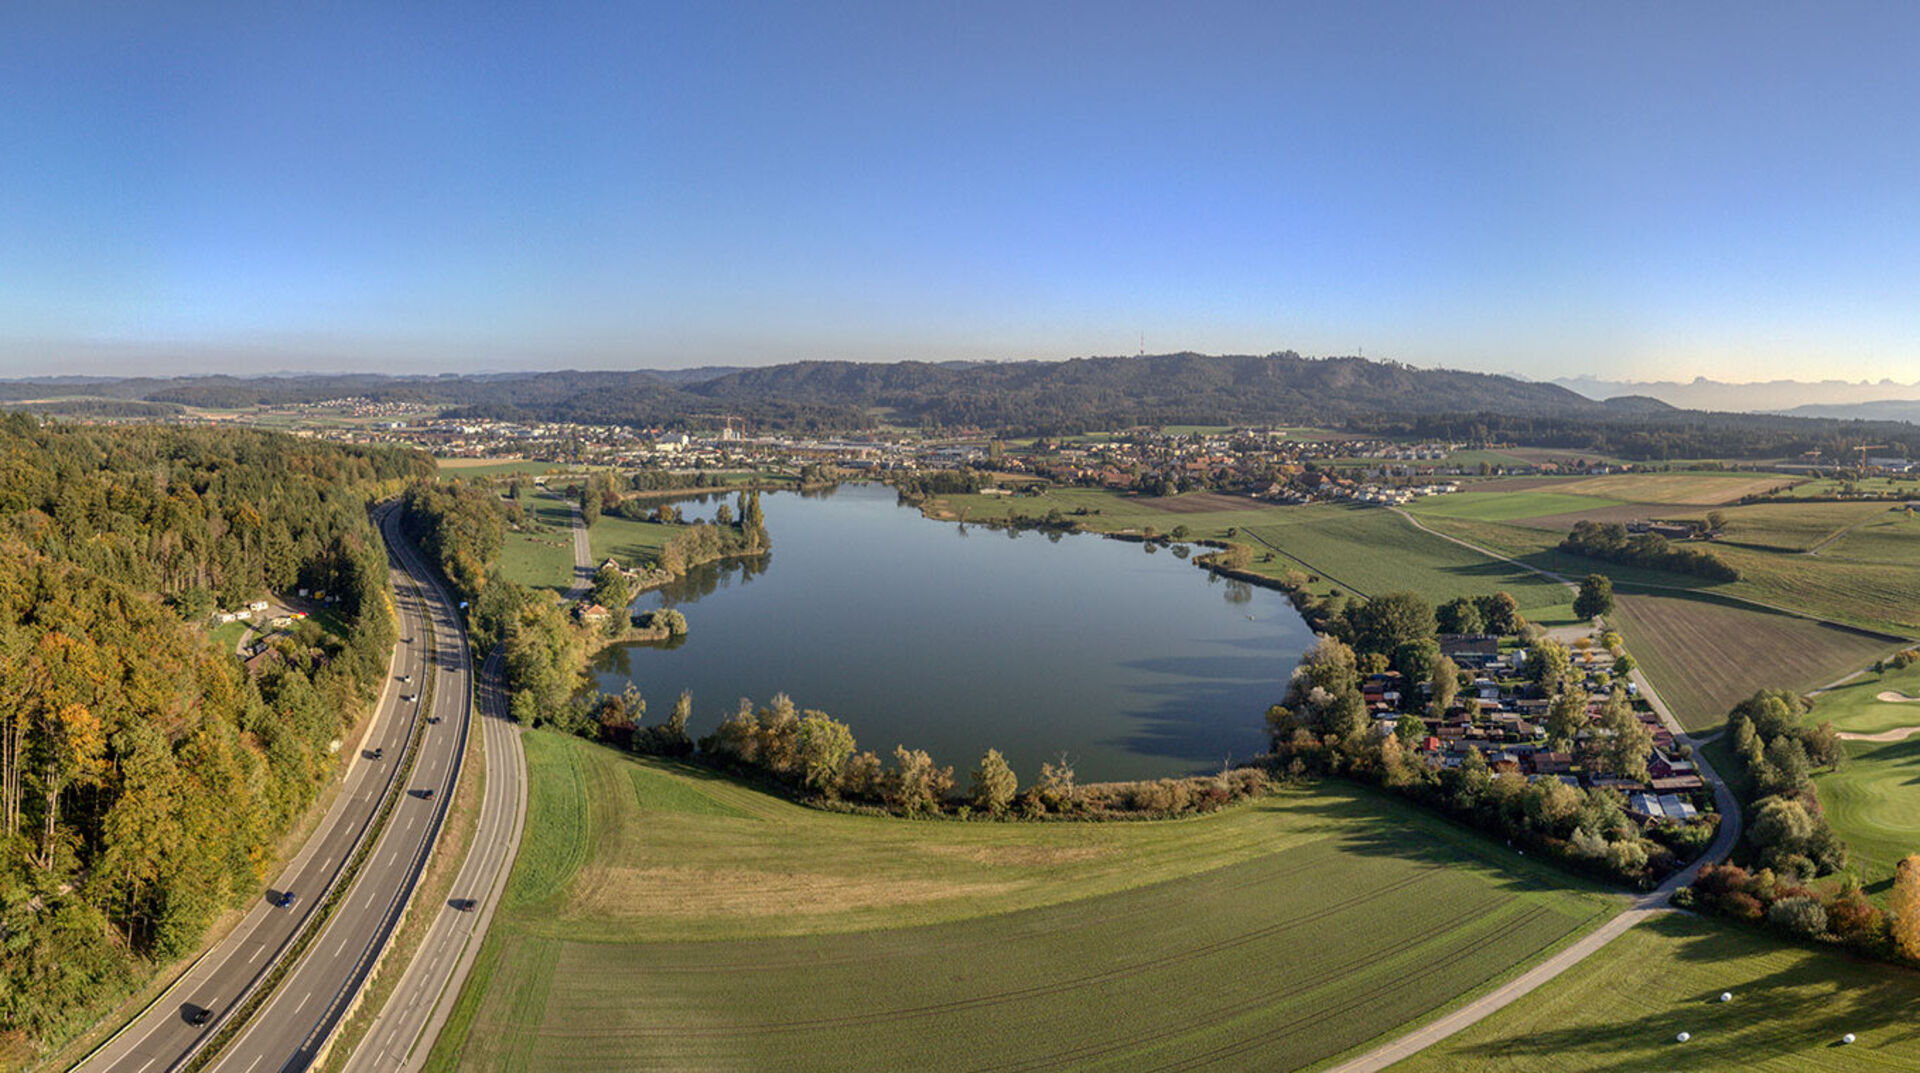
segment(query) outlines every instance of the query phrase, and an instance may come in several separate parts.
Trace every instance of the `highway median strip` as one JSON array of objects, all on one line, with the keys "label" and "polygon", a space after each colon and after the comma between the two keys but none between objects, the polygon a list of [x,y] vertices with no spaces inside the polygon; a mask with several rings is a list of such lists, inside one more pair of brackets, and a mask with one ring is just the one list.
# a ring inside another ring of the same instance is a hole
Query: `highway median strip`
[{"label": "highway median strip", "polygon": [[[188,1073],[207,1068],[244,1028],[251,1017],[263,1007],[330,919],[370,856],[379,836],[403,794],[425,737],[425,720],[419,713],[431,711],[435,680],[432,674],[425,674],[415,709],[414,723],[399,768],[389,783],[381,807],[369,821],[351,857],[334,878],[317,906],[265,973],[250,987],[241,1003],[229,1012],[216,1032],[205,1039],[179,1068]],[[429,665],[436,648],[430,627],[427,633],[427,655]]]}]

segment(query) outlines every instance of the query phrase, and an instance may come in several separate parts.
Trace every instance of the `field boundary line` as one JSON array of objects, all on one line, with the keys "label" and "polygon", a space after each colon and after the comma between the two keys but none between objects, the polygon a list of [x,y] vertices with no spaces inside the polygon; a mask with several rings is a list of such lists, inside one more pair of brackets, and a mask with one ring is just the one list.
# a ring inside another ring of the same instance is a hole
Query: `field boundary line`
[{"label": "field boundary line", "polygon": [[1245,527],[1241,531],[1246,533],[1275,553],[1283,556],[1297,563],[1326,580],[1335,583],[1350,592],[1364,599],[1371,599],[1369,594],[1317,567],[1296,555],[1283,549],[1249,527]]},{"label": "field boundary line", "polygon": [[[1616,590],[1630,594],[1655,595],[1674,593],[1690,598],[1727,601],[1770,612],[1786,615],[1859,635],[1905,645],[1911,645],[1914,639],[1886,631],[1837,621],[1805,611],[1774,604],[1740,595],[1656,583],[1622,580],[1615,583]],[[1426,526],[1411,514],[1397,507],[1387,507],[1423,531],[1494,559],[1507,562],[1577,590],[1579,584],[1567,576],[1525,562]]]}]

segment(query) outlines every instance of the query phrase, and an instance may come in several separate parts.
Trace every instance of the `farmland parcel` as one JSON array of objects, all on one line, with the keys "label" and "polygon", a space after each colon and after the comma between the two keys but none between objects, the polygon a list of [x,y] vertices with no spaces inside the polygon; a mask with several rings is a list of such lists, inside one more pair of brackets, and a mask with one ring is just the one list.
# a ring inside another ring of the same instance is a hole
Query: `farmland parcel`
[{"label": "farmland parcel", "polygon": [[722,1067],[885,1070],[937,1064],[959,1068],[1137,1068],[1144,1063],[1195,1062],[1297,1069],[1388,1034],[1515,970],[1612,914],[1618,899],[1582,891],[1418,812],[1340,784],[1294,792],[1205,819],[1149,824],[922,823],[815,812],[706,775],[547,734],[528,736],[531,797],[526,844],[479,968],[434,1056],[434,1067],[573,1069]]}]

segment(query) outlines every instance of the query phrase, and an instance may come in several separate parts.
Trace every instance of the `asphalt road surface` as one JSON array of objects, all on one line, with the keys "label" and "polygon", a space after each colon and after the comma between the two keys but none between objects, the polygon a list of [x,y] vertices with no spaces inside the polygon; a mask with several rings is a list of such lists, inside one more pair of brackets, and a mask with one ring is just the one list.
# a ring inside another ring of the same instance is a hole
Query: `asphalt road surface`
[{"label": "asphalt road surface", "polygon": [[211,1068],[229,1073],[306,1069],[343,1018],[400,921],[403,910],[429,858],[450,801],[466,739],[470,706],[470,656],[458,609],[430,573],[418,551],[398,536],[397,513],[386,516],[382,529],[409,576],[406,584],[422,605],[434,643],[430,657],[433,682],[430,717],[404,793],[339,907],[266,1003],[219,1056]]},{"label": "asphalt road surface", "polygon": [[[160,1073],[180,1065],[221,1026],[243,994],[260,980],[322,901],[322,897],[361,843],[392,780],[420,712],[416,699],[429,669],[436,675],[435,704],[443,724],[430,728],[410,786],[444,785],[450,781],[450,749],[465,723],[467,653],[444,595],[427,581],[424,566],[397,538],[395,511],[385,510],[376,517],[388,539],[400,635],[389,674],[360,753],[350,759],[340,792],[306,844],[274,879],[237,928],[191,965],[157,1001],[75,1068],[88,1072]],[[396,886],[396,870],[387,862],[391,852],[384,844],[364,871],[353,898],[336,918],[372,919],[365,906],[366,890]],[[409,796],[394,813],[393,829],[423,834],[427,826],[424,812],[444,807],[444,790],[430,803]],[[339,964],[354,953],[341,950],[342,934],[331,925],[303,960]],[[298,1049],[290,1046],[270,1065],[265,1044],[286,1034],[257,1035],[253,1057],[261,1068],[283,1068]],[[330,1004],[298,995],[292,1002],[315,1017]],[[442,665],[429,668],[430,639],[436,629],[444,640],[435,655]],[[297,897],[290,909],[277,904],[288,891]],[[295,982],[319,985],[310,977]]]},{"label": "asphalt road surface", "polygon": [[[480,671],[475,694],[487,764],[486,786],[474,840],[450,893],[401,979],[347,1064],[348,1073],[383,1073],[421,1068],[467,977],[506,884],[520,841],[526,809],[526,767],[518,726],[511,721],[501,671],[501,653],[497,648]],[[589,588],[594,569],[585,521],[576,504],[572,513],[575,585],[566,598],[576,600]]]}]

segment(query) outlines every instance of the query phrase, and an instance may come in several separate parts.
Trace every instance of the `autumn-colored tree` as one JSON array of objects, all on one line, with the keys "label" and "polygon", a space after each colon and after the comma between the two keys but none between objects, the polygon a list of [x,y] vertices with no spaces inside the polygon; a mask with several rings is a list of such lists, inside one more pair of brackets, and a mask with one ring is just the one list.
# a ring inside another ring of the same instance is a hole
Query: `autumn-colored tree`
[{"label": "autumn-colored tree", "polygon": [[809,710],[799,719],[797,734],[797,761],[802,783],[814,791],[831,795],[838,792],[846,764],[856,751],[855,739],[848,725],[833,719],[824,712]]},{"label": "autumn-colored tree", "polygon": [[1635,713],[1624,689],[1616,687],[1602,708],[1599,722],[1602,733],[1602,761],[1607,769],[1624,778],[1642,782],[1647,778],[1648,763],[1653,745],[1653,735]]},{"label": "autumn-colored tree", "polygon": [[1459,688],[1459,668],[1451,658],[1441,654],[1433,663],[1431,677],[1431,713],[1436,720],[1443,719],[1450,709]]},{"label": "autumn-colored tree", "polygon": [[1562,751],[1570,749],[1576,741],[1579,732],[1585,728],[1588,722],[1589,697],[1584,691],[1575,689],[1562,692],[1553,698],[1549,705],[1546,723],[1548,741],[1552,748]]},{"label": "autumn-colored tree", "polygon": [[1889,898],[1889,912],[1892,936],[1899,953],[1911,960],[1920,960],[1920,855],[1908,855],[1897,866],[1893,885]]},{"label": "autumn-colored tree", "polygon": [[1017,778],[1003,756],[996,749],[989,749],[983,756],[977,768],[972,772],[970,797],[973,807],[996,816],[1002,814],[1016,797],[1018,789]]}]

